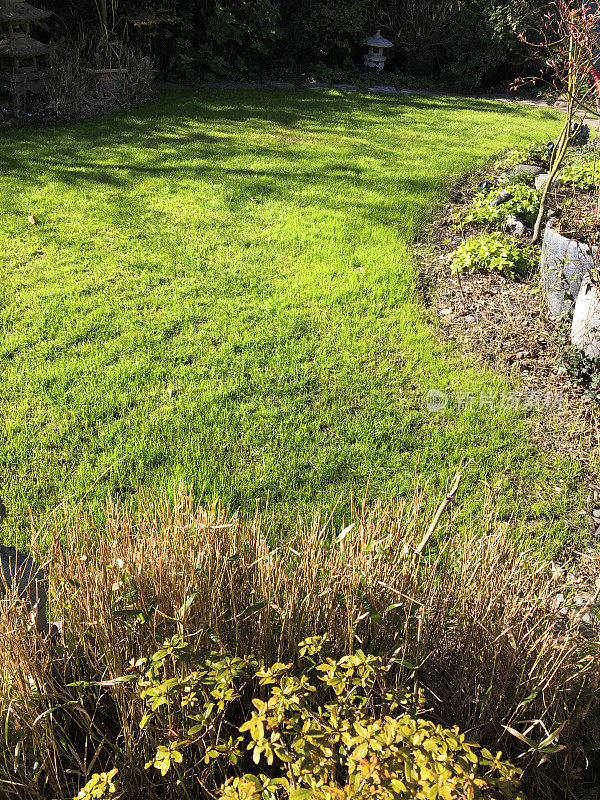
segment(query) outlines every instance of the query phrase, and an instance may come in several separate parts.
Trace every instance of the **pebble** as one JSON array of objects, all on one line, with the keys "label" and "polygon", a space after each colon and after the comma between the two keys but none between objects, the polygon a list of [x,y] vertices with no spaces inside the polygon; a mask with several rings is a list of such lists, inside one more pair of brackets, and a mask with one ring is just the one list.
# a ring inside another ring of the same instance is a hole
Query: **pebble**
[{"label": "pebble", "polygon": [[523,222],[511,215],[506,218],[506,223],[507,227],[514,235],[519,237],[524,236],[526,232],[526,228]]}]

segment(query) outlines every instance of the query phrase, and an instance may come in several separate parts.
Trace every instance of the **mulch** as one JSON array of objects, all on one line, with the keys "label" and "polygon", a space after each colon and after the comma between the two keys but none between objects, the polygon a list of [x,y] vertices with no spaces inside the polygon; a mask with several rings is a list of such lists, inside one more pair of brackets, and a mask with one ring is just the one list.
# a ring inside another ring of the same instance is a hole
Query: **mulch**
[{"label": "mulch", "polygon": [[563,397],[563,401],[537,414],[534,409],[528,416],[532,439],[556,456],[565,456],[576,459],[592,492],[597,492],[597,478],[591,462],[600,444],[600,408],[581,386],[573,383],[559,371],[566,332],[558,327],[545,313],[537,272],[522,280],[508,279],[499,274],[471,273],[458,276],[452,274],[447,256],[467,237],[487,230],[473,225],[465,228],[456,225],[456,211],[469,205],[479,182],[487,173],[453,189],[451,204],[444,207],[428,227],[417,245],[423,299],[430,319],[437,327],[442,338],[452,344],[453,349],[477,364],[509,377],[525,397]]},{"label": "mulch", "polygon": [[[116,93],[88,97],[84,104],[80,103],[76,105],[66,104],[64,108],[58,108],[45,97],[28,97],[27,103],[22,106],[11,102],[9,97],[4,96],[0,97],[0,127],[12,127],[16,128],[35,127],[46,127],[77,122],[103,116],[117,110],[130,107],[131,103],[123,99]],[[143,102],[153,99],[158,93],[153,89],[138,101]]]}]

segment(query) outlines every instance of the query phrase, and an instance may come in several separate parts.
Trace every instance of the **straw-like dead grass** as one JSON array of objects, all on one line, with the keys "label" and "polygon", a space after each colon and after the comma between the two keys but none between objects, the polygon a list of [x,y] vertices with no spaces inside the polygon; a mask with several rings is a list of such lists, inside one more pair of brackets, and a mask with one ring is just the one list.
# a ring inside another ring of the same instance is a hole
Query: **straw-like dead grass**
[{"label": "straw-like dead grass", "polygon": [[322,516],[300,521],[285,540],[272,541],[268,518],[258,513],[252,522],[195,506],[191,493],[181,488],[173,502],[139,493],[135,511],[109,500],[102,528],[78,509],[53,524],[52,542],[45,556],[54,619],[63,620],[63,641],[44,641],[30,629],[16,602],[5,603],[0,616],[0,710],[4,740],[0,758],[0,785],[6,797],[70,797],[95,771],[119,767],[127,797],[177,796],[176,786],[165,796],[144,764],[157,750],[152,733],[138,728],[143,706],[134,684],[117,681],[131,673],[131,660],[154,653],[173,632],[196,638],[209,649],[225,649],[266,659],[297,662],[296,643],[309,635],[328,634],[335,655],[362,648],[389,658],[395,678],[425,687],[434,717],[448,725],[457,723],[475,739],[507,751],[526,772],[529,786],[542,795],[570,791],[584,769],[592,774],[582,749],[596,737],[598,671],[597,642],[582,638],[575,623],[556,609],[556,595],[569,592],[533,554],[519,551],[505,531],[486,518],[466,536],[453,532],[451,519],[442,525],[420,555],[416,551],[429,522],[423,515],[425,491],[419,487],[406,502],[357,511],[351,526],[336,532]]}]

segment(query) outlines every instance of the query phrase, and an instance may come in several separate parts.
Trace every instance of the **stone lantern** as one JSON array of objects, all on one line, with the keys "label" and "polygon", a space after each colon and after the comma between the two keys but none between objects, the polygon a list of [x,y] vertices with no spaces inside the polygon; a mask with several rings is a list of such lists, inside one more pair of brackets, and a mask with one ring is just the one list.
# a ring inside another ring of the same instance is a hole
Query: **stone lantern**
[{"label": "stone lantern", "polygon": [[371,67],[381,71],[387,58],[384,53],[385,49],[393,47],[393,43],[381,36],[379,29],[376,34],[363,40],[362,44],[367,46],[368,50],[364,57],[364,62],[365,66]]},{"label": "stone lantern", "polygon": [[39,92],[45,88],[51,78],[51,70],[42,66],[38,60],[50,52],[50,47],[33,39],[30,34],[30,25],[48,17],[50,13],[19,0],[0,0],[0,90],[8,91],[15,100],[24,98],[28,91]]}]

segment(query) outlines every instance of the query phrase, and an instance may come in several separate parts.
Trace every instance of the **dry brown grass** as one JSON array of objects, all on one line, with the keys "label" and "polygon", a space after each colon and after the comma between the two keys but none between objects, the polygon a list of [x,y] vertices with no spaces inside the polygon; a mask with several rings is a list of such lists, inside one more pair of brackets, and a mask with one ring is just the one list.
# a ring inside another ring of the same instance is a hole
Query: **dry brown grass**
[{"label": "dry brown grass", "polygon": [[115,43],[113,50],[114,65],[121,70],[117,84],[112,91],[103,91],[103,84],[99,81],[94,42],[84,38],[66,40],[52,59],[53,79],[48,98],[59,120],[78,120],[103,114],[115,109],[127,107],[149,99],[155,95],[154,85],[155,75],[151,58],[122,42]]},{"label": "dry brown grass", "polygon": [[[452,530],[452,518],[443,523],[421,555],[415,553],[429,521],[423,514],[427,492],[419,486],[406,502],[357,511],[352,528],[335,532],[323,516],[300,521],[287,538],[273,543],[268,519],[258,512],[252,522],[195,506],[192,495],[181,487],[174,501],[139,493],[135,509],[108,500],[105,522],[101,527],[77,508],[51,529],[51,544],[45,554],[53,617],[64,620],[63,643],[45,642],[29,629],[15,602],[5,603],[0,618],[0,714],[5,742],[0,755],[0,778],[7,797],[71,797],[92,772],[118,765],[127,797],[161,796],[154,776],[142,768],[157,746],[150,732],[138,729],[143,705],[132,684],[110,682],[130,673],[130,660],[154,652],[166,637],[176,632],[196,638],[210,650],[222,647],[239,654],[251,653],[268,661],[296,661],[296,643],[307,636],[327,633],[335,655],[363,647],[393,659],[402,680],[426,688],[434,716],[448,725],[457,723],[474,738],[495,747],[498,743],[526,770],[528,785],[542,796],[565,796],[586,764],[581,748],[596,736],[598,670],[597,643],[579,636],[576,626],[554,608],[556,595],[573,591],[552,577],[550,565],[518,550],[505,530],[497,528],[490,516],[465,535]],[[551,745],[563,748],[557,753],[542,754],[505,730],[506,725],[538,742],[560,729]],[[79,680],[94,685],[66,686]]]}]

